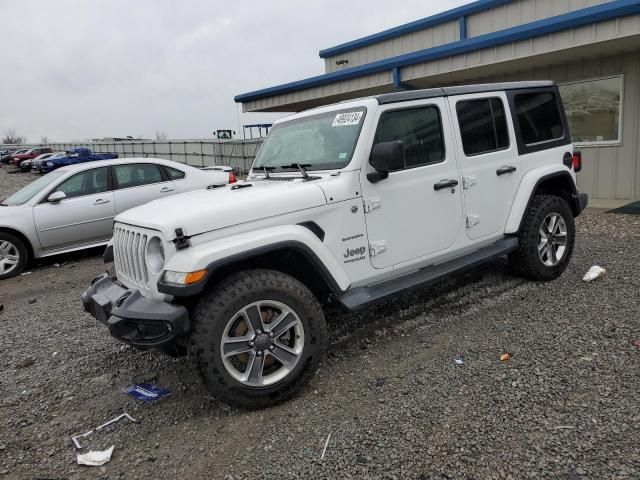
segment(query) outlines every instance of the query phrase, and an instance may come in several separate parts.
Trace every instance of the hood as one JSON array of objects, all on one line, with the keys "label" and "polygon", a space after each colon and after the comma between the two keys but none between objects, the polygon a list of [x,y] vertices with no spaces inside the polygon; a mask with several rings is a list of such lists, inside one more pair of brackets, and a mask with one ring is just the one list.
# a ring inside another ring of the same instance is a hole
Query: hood
[{"label": "hood", "polygon": [[175,238],[175,228],[182,228],[185,235],[190,236],[244,223],[320,206],[327,204],[323,190],[312,181],[306,182],[301,179],[292,180],[255,180],[212,189],[199,190],[157,200],[124,212],[116,217],[115,221],[162,231],[168,239]]}]

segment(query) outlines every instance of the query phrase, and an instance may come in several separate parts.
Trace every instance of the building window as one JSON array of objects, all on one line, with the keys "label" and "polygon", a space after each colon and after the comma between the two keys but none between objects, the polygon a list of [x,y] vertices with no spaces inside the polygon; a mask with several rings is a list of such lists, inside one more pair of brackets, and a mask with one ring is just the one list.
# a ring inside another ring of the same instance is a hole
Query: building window
[{"label": "building window", "polygon": [[514,103],[516,108],[516,112],[522,140],[525,145],[533,145],[562,138],[564,134],[558,103],[555,95],[547,91],[542,92],[526,93],[515,95]]},{"label": "building window", "polygon": [[472,156],[509,148],[509,139],[503,104],[499,98],[488,98],[484,99],[459,101],[456,107],[464,152],[466,156]]},{"label": "building window", "polygon": [[565,109],[572,137],[574,143],[620,143],[621,105],[623,76],[616,76],[562,84],[559,88]]},{"label": "building window", "polygon": [[444,141],[442,131],[442,125],[439,110],[433,106],[387,111],[381,115],[374,139],[374,145],[379,143],[395,141],[403,141],[405,153],[405,169],[412,168],[443,161],[445,157]]}]

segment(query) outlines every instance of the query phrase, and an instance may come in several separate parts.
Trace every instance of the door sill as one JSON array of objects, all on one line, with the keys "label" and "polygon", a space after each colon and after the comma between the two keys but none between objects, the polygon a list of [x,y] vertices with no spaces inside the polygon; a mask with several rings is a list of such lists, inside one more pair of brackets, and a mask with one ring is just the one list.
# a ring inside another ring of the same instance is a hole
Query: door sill
[{"label": "door sill", "polygon": [[518,241],[516,237],[506,237],[496,242],[466,255],[438,264],[429,266],[417,271],[375,285],[360,287],[349,290],[339,297],[338,301],[348,309],[353,310],[383,299],[391,295],[413,288],[425,286],[451,274],[477,266],[514,251],[518,246]]}]

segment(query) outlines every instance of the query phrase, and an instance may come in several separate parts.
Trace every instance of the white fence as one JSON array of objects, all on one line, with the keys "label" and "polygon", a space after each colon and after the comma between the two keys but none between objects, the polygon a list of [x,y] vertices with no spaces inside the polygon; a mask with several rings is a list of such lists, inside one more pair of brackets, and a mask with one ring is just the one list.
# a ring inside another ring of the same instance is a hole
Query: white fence
[{"label": "white fence", "polygon": [[[113,152],[118,154],[120,158],[135,157],[153,157],[167,159],[198,167],[221,165],[231,166],[238,174],[244,174],[248,172],[262,142],[262,138],[255,139],[222,141],[207,139],[194,139],[157,141],[143,140],[79,143],[75,142],[65,143],[51,143],[45,144],[57,151],[62,151],[80,147],[88,148],[97,153]],[[21,145],[21,147],[33,147],[41,145]]]}]

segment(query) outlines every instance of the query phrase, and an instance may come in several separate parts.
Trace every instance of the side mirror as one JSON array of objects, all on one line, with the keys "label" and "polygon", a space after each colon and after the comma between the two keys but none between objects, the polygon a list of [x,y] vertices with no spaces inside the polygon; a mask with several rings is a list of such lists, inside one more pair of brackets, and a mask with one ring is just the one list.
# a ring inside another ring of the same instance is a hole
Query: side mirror
[{"label": "side mirror", "polygon": [[66,198],[66,194],[64,192],[60,191],[55,191],[47,197],[47,201],[51,203],[57,203]]},{"label": "side mirror", "polygon": [[371,152],[370,163],[377,172],[367,174],[368,181],[375,183],[387,178],[390,171],[400,170],[405,167],[404,148],[404,143],[401,141],[393,141],[389,142],[385,142],[374,145]]}]

